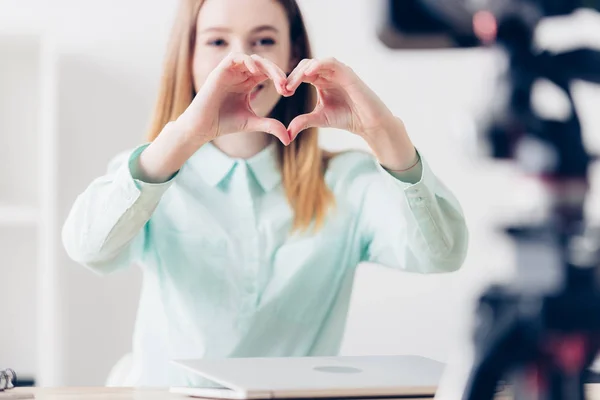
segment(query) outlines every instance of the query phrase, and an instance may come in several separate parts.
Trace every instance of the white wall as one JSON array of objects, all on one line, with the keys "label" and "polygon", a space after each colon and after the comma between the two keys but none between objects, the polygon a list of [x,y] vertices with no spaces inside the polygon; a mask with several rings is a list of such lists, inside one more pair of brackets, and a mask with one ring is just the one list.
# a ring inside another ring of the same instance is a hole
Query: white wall
[{"label": "white wall", "polygon": [[[0,0],[0,25],[5,31],[14,26],[17,30],[43,28],[55,38],[59,52],[59,112],[58,119],[60,140],[59,169],[59,219],[63,221],[74,198],[94,176],[102,174],[108,160],[113,154],[138,143],[143,138],[160,70],[160,64],[174,3],[170,1],[129,1]],[[72,263],[61,250],[60,255],[62,267],[58,273],[61,293],[56,316],[61,332],[58,345],[61,356],[57,361],[53,384],[76,385],[102,384],[111,365],[130,348],[130,338],[139,287],[139,273],[135,270],[105,279],[100,279]],[[18,277],[24,272],[18,269],[12,279],[18,282],[29,277]],[[35,364],[21,370],[25,376],[35,369]],[[17,320],[12,326],[23,326]],[[1,366],[7,362],[0,359]]]},{"label": "white wall", "polygon": [[[494,94],[487,79],[493,74],[494,58],[480,51],[429,53],[390,52],[377,41],[374,34],[372,2],[367,0],[301,0],[317,57],[334,56],[352,66],[367,83],[377,91],[395,113],[404,119],[413,138],[437,173],[456,193],[463,205],[471,231],[471,248],[464,269],[456,274],[444,276],[417,276],[399,273],[376,266],[363,266],[358,274],[344,349],[345,354],[416,353],[444,360],[470,312],[470,300],[483,285],[494,279],[507,276],[511,269],[510,243],[500,234],[493,231],[493,222],[508,214],[508,206],[517,202],[527,207],[527,197],[514,196],[514,189],[525,186],[511,167],[498,165],[476,155],[470,150],[465,116]],[[43,26],[56,37],[60,53],[59,66],[60,77],[59,90],[60,177],[59,220],[64,219],[75,196],[95,177],[102,173],[112,154],[138,143],[143,136],[154,99],[165,44],[175,4],[175,0],[0,0],[0,24],[15,26]],[[133,270],[102,279],[75,265],[61,252],[64,267],[60,271],[61,293],[59,316],[63,334],[60,346],[64,358],[58,361],[55,385],[102,385],[111,365],[128,350],[139,288],[139,273]],[[331,147],[364,147],[363,143],[354,136],[333,132],[324,137],[324,145]],[[597,90],[582,87],[582,98],[597,105],[600,98]],[[593,107],[587,106],[586,128],[597,129],[600,116],[591,117]]]}]

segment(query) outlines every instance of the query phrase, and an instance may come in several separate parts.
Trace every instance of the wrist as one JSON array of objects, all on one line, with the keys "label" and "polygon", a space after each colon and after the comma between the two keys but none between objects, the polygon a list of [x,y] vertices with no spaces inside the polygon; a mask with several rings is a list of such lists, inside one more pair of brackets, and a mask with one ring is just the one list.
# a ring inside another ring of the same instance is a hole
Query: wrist
[{"label": "wrist", "polygon": [[415,166],[419,159],[416,149],[409,137],[403,122],[398,117],[393,117],[379,129],[369,134],[366,138],[367,142],[373,151],[380,164],[387,169],[397,171],[405,171]]},{"label": "wrist", "polygon": [[198,140],[194,142],[183,128],[174,122],[171,122],[166,125],[157,137],[140,155],[138,161],[139,165],[139,169],[142,175],[142,180],[151,183],[158,183],[168,181],[202,145]]}]

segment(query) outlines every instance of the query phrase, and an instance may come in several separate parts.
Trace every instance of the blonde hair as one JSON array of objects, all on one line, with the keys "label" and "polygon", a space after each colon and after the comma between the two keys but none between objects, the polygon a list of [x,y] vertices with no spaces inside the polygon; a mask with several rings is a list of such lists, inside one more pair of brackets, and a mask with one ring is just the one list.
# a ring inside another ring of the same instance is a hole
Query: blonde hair
[{"label": "blonde hair", "polygon": [[[293,230],[307,228],[314,222],[317,229],[323,224],[329,207],[333,205],[334,199],[324,180],[324,172],[331,155],[321,150],[318,144],[318,131],[315,127],[304,131],[287,147],[277,141],[279,166],[282,174],[282,184],[289,203],[294,212]],[[158,96],[147,139],[152,141],[157,137],[167,123],[176,119],[186,110],[195,95],[192,70],[192,60],[195,44],[198,13],[205,0],[180,0],[180,6],[175,20],[167,50]],[[312,86],[304,84],[299,87],[294,96],[287,98],[282,97],[271,113],[271,117],[279,119],[286,127],[296,115],[312,112],[316,104],[316,92]],[[276,0],[284,7],[290,23],[290,36],[294,60],[299,60],[312,57],[306,29],[296,0]]]}]

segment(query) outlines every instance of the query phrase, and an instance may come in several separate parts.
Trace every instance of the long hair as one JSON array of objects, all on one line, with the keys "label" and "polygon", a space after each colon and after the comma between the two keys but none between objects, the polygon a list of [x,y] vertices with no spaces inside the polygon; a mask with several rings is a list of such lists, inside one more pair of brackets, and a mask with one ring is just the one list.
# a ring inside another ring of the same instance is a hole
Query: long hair
[{"label": "long hair", "polygon": [[[294,212],[293,230],[308,228],[314,221],[314,227],[318,229],[323,223],[329,208],[334,202],[333,195],[325,183],[324,174],[327,162],[331,155],[321,150],[318,143],[318,129],[310,128],[301,133],[290,145],[286,146],[277,141],[278,147],[278,161],[282,176],[282,184],[288,201]],[[156,104],[148,134],[148,140],[153,141],[168,122],[175,120],[185,111],[192,101],[195,94],[193,82],[192,63],[193,51],[195,46],[198,14],[205,0],[180,0],[179,9],[173,26],[165,60]],[[302,84],[296,91],[294,96],[281,98],[272,111],[271,117],[277,119],[287,126],[295,116],[311,112],[316,104],[316,90],[310,85]],[[293,59],[298,61],[312,57],[307,31],[299,8],[295,0],[277,0],[284,8],[290,24],[290,37]]]}]

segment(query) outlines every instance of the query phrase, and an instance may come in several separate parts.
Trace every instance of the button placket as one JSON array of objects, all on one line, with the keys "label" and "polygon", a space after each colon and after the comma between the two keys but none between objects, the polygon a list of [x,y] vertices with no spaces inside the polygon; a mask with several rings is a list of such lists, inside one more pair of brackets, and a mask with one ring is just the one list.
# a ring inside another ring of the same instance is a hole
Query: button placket
[{"label": "button placket", "polygon": [[237,210],[241,218],[239,232],[243,266],[242,271],[244,298],[243,302],[241,306],[244,313],[251,312],[255,307],[258,294],[257,282],[259,265],[259,256],[258,233],[256,229],[256,220],[254,206],[254,200],[251,192],[249,171],[245,162],[242,160],[237,163],[236,170],[236,180],[234,190],[235,201],[239,208]]}]

